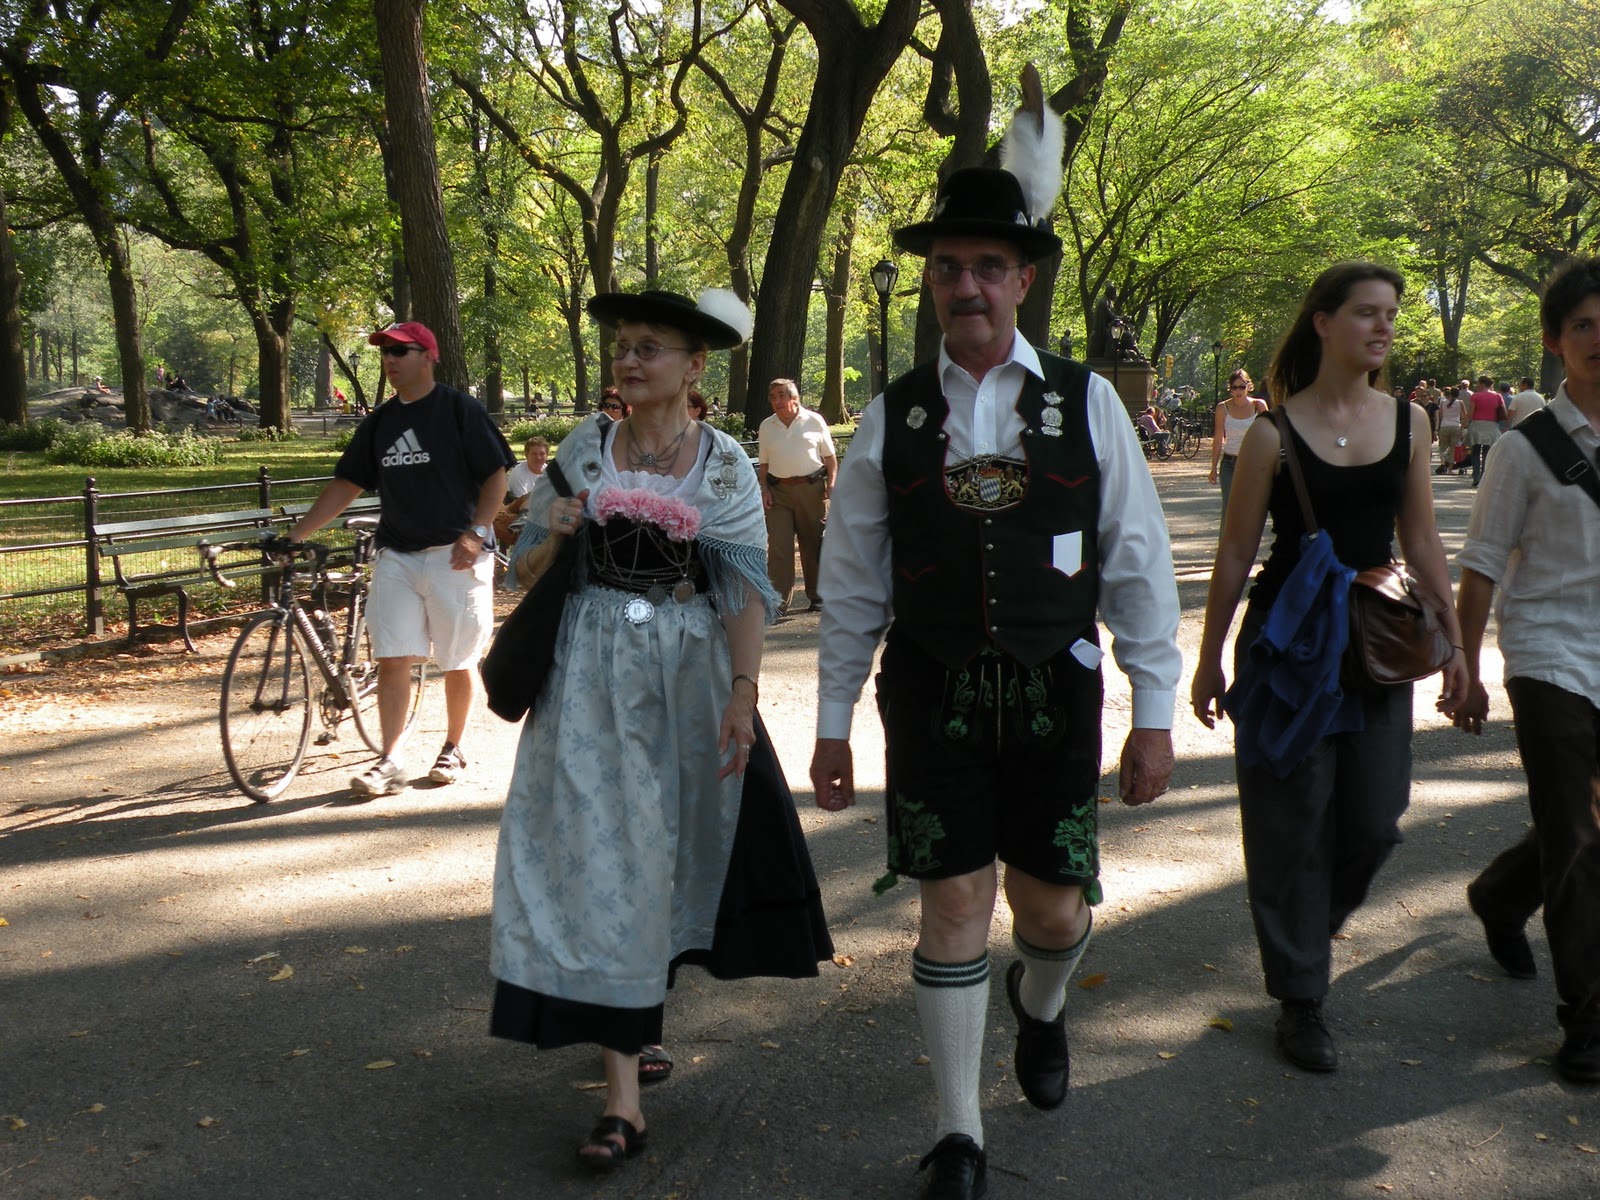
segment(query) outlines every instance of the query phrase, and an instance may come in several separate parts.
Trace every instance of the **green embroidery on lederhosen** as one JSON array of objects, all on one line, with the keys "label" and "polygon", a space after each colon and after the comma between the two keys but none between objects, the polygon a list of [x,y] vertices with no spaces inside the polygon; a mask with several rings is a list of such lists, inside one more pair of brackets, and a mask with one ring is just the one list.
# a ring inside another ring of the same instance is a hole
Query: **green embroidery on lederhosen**
[{"label": "green embroidery on lederhosen", "polygon": [[1060,870],[1061,875],[1090,879],[1098,876],[1098,857],[1096,797],[1090,796],[1087,800],[1074,806],[1069,815],[1057,824],[1052,841],[1054,846],[1067,851],[1067,863]]},{"label": "green embroidery on lederhosen", "polygon": [[890,866],[897,872],[906,874],[923,873],[939,868],[941,861],[934,855],[933,844],[945,838],[946,834],[939,816],[926,812],[923,803],[909,801],[903,794],[897,792],[894,797],[895,813],[895,827],[890,831],[888,839],[888,858]]},{"label": "green embroidery on lederhosen", "polygon": [[1038,741],[1055,741],[1063,732],[1061,725],[1061,706],[1051,700],[1052,674],[1047,666],[1029,668],[1025,679],[1020,675],[1020,664],[1018,670],[1007,678],[1005,685],[1005,705],[1009,728],[1027,739]]},{"label": "green embroidery on lederhosen", "polygon": [[964,668],[957,674],[947,673],[947,696],[941,720],[941,728],[946,742],[963,742],[971,737],[973,730],[974,709],[978,701],[979,692],[974,683],[971,668]]}]

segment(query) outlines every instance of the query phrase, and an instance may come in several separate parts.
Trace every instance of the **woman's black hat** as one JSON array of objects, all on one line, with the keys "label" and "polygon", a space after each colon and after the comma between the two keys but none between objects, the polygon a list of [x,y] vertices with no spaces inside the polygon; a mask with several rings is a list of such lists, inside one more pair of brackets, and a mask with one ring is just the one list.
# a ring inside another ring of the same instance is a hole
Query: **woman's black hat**
[{"label": "woman's black hat", "polygon": [[603,324],[614,327],[621,321],[634,321],[678,329],[693,337],[701,339],[713,350],[731,349],[743,343],[751,331],[751,313],[733,293],[724,289],[706,289],[697,303],[678,293],[662,290],[647,290],[636,293],[605,293],[594,296],[586,305],[588,313]]}]

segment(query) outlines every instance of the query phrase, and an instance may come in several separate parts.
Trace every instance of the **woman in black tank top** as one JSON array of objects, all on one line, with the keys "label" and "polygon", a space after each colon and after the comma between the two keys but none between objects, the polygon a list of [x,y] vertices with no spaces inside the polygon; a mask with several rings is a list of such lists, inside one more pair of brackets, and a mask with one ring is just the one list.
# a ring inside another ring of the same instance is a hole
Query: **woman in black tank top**
[{"label": "woman in black tank top", "polygon": [[[1400,839],[1399,821],[1410,799],[1412,688],[1408,684],[1345,692],[1322,734],[1282,778],[1262,760],[1245,716],[1236,732],[1236,765],[1248,892],[1268,993],[1282,1003],[1275,1039],[1281,1055],[1301,1069],[1327,1072],[1337,1067],[1337,1054],[1321,1012],[1331,979],[1331,938],[1360,904],[1379,868]],[[1411,570],[1439,597],[1452,595],[1431,498],[1431,432],[1425,411],[1375,388],[1393,337],[1402,279],[1388,267],[1352,261],[1332,266],[1316,280],[1268,372],[1272,403],[1283,408],[1317,519],[1343,566],[1359,570],[1388,562],[1395,537]],[[1226,686],[1221,653],[1270,513],[1275,541],[1252,590],[1235,649],[1236,673],[1300,557],[1305,524],[1281,456],[1280,428],[1271,420],[1257,420],[1244,437],[1208,597],[1203,637],[1191,695],[1195,715],[1210,728],[1222,713]],[[1451,714],[1466,695],[1467,674],[1455,612],[1439,614],[1458,652],[1444,673],[1439,710]]]}]

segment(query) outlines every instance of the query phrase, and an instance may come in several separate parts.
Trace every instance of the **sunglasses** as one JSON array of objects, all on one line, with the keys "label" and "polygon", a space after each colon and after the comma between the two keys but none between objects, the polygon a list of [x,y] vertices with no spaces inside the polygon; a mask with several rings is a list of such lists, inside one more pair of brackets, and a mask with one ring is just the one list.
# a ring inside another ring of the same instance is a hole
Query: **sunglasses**
[{"label": "sunglasses", "polygon": [[1229,390],[1243,391],[1247,391],[1249,385],[1241,383],[1236,383],[1231,385],[1230,383]]},{"label": "sunglasses", "polygon": [[619,412],[623,411],[623,407],[619,402],[613,401],[604,401],[599,406],[602,411],[614,411]]},{"label": "sunglasses", "polygon": [[638,343],[612,342],[608,348],[611,358],[617,362],[623,359],[632,352],[640,361],[647,362],[652,361],[665,351],[691,352],[688,347],[669,346],[647,340]]},{"label": "sunglasses", "polygon": [[981,285],[994,285],[1002,282],[1011,271],[1021,269],[1022,264],[1012,263],[999,258],[985,258],[974,264],[964,264],[942,259],[931,262],[926,267],[927,278],[932,284],[943,287],[952,287],[959,284],[964,274],[970,272],[975,282]]},{"label": "sunglasses", "polygon": [[389,344],[381,347],[380,352],[384,357],[402,358],[412,351],[421,351],[421,347],[413,345],[399,345]]}]

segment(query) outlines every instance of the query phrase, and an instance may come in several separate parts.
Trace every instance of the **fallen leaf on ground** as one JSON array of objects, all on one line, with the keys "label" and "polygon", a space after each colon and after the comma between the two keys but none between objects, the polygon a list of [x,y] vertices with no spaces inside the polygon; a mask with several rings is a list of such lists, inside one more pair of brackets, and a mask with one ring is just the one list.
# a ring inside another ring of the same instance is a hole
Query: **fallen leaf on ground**
[{"label": "fallen leaf on ground", "polygon": [[1423,1060],[1417,1059],[1402,1059],[1400,1061],[1402,1065],[1411,1066],[1420,1066]]},{"label": "fallen leaf on ground", "polygon": [[368,952],[365,947],[352,945],[343,948],[343,953],[350,955],[357,955],[364,954]]},{"label": "fallen leaf on ground", "polygon": [[405,953],[414,951],[417,948],[413,945],[408,944],[397,946],[394,953]]},{"label": "fallen leaf on ground", "polygon": [[772,1050],[775,1050],[781,1048],[778,1043],[771,1041],[764,1041],[760,1043],[761,1048]]},{"label": "fallen leaf on ground", "polygon": [[210,1116],[206,1116],[199,1119],[196,1123],[198,1127],[205,1128],[212,1128],[220,1124],[219,1120]]},{"label": "fallen leaf on ground", "polygon": [[1081,979],[1078,986],[1084,990],[1092,990],[1107,984],[1109,976],[1105,973],[1101,972],[1088,975]]},{"label": "fallen leaf on ground", "polygon": [[412,1055],[417,1058],[424,1059],[432,1057],[432,1051],[421,1047],[412,1049]]},{"label": "fallen leaf on ground", "polygon": [[105,1105],[101,1103],[95,1103],[80,1111],[80,1114],[97,1114],[104,1111]]},{"label": "fallen leaf on ground", "polygon": [[377,1070],[391,1068],[397,1064],[392,1060],[378,1060],[367,1064],[364,1069],[371,1070]]},{"label": "fallen leaf on ground", "polygon": [[311,1052],[309,1048],[301,1048],[291,1050],[282,1057],[289,1059],[300,1057],[305,1055]]},{"label": "fallen leaf on ground", "polygon": [[842,968],[852,966],[855,960],[853,956],[841,953],[833,956],[833,962],[838,966]]},{"label": "fallen leaf on ground", "polygon": [[4,927],[9,925],[9,923],[4,917],[0,917],[0,927]]},{"label": "fallen leaf on ground", "polygon": [[1218,1016],[1211,1018],[1208,1022],[1208,1027],[1218,1029],[1224,1031],[1232,1031],[1233,1027],[1231,1020],[1225,1017]]},{"label": "fallen leaf on ground", "polygon": [[1534,1139],[1543,1142],[1549,1140],[1549,1136],[1544,1133],[1534,1133]]},{"label": "fallen leaf on ground", "polygon": [[1580,1151],[1587,1154],[1600,1154],[1600,1149],[1590,1145],[1582,1143],[1575,1143],[1575,1148]]},{"label": "fallen leaf on ground", "polygon": [[20,1116],[14,1115],[6,1115],[4,1118],[9,1128],[14,1131],[19,1131],[28,1127],[28,1122]]},{"label": "fallen leaf on ground", "polygon": [[249,966],[256,965],[271,960],[276,959],[280,957],[280,952],[269,952],[245,961],[245,965]]},{"label": "fallen leaf on ground", "polygon": [[79,1038],[87,1036],[90,1030],[85,1029],[82,1030],[71,1032],[67,1035],[70,1038]]},{"label": "fallen leaf on ground", "polygon": [[292,978],[295,973],[293,967],[288,964],[284,964],[279,971],[269,978],[268,982],[273,982],[285,980]]},{"label": "fallen leaf on ground", "polygon": [[1169,1060],[1174,1059],[1179,1056],[1178,1052],[1166,1051],[1158,1052],[1157,1057],[1164,1060]]},{"label": "fallen leaf on ground", "polygon": [[1575,1127],[1579,1125],[1579,1119],[1577,1115],[1573,1114],[1566,1117],[1569,1124]]},{"label": "fallen leaf on ground", "polygon": [[925,1054],[921,1054],[912,1060],[914,1065],[928,1065],[931,1061],[930,1057]]}]

